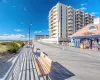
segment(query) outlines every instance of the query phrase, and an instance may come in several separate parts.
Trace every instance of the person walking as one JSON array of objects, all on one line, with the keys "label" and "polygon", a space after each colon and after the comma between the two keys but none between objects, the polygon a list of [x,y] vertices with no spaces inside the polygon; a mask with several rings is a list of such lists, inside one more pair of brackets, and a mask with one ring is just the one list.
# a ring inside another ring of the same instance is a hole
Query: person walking
[{"label": "person walking", "polygon": [[62,42],[63,49],[64,51],[64,42]]},{"label": "person walking", "polygon": [[98,50],[100,50],[100,42],[98,42]]}]

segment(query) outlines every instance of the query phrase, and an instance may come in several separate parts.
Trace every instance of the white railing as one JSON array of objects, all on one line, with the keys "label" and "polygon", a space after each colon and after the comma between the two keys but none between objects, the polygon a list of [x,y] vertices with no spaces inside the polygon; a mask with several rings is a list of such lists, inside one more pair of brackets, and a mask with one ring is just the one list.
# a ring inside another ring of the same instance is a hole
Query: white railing
[{"label": "white railing", "polygon": [[14,59],[13,58],[12,65],[4,77],[1,79],[0,80],[18,80],[19,74],[21,70],[21,66],[22,58],[23,56],[21,51],[19,54],[18,53]]}]

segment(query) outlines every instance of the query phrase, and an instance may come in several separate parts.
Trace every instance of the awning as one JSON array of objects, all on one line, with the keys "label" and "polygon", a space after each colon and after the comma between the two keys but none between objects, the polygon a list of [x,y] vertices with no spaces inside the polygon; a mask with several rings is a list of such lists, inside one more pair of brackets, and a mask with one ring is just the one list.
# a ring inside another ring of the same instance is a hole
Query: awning
[{"label": "awning", "polygon": [[100,38],[100,35],[86,35],[84,36],[72,36],[69,38],[76,39],[87,38]]}]

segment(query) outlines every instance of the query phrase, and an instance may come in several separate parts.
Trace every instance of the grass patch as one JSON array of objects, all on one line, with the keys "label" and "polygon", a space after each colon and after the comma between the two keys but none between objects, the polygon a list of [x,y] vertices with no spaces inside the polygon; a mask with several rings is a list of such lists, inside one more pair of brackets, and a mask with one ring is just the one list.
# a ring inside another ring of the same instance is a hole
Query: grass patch
[{"label": "grass patch", "polygon": [[0,53],[2,54],[9,53],[13,54],[11,53],[17,53],[17,52],[20,48],[24,46],[24,42],[20,41],[15,41],[17,42],[4,42],[0,43]]}]

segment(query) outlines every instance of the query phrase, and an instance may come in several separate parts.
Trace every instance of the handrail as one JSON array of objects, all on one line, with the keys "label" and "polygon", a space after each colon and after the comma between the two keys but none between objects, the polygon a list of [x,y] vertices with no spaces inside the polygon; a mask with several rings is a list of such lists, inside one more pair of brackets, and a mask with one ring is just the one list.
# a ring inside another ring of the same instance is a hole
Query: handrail
[{"label": "handrail", "polygon": [[14,75],[14,68],[16,67],[17,63],[20,58],[21,53],[20,51],[18,55],[16,55],[15,60],[14,58],[12,62],[13,64],[12,65],[3,78],[1,79],[0,80],[9,80],[11,77],[11,80],[15,80],[13,79]]}]

